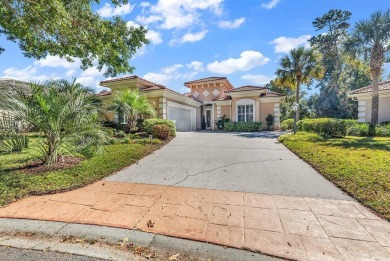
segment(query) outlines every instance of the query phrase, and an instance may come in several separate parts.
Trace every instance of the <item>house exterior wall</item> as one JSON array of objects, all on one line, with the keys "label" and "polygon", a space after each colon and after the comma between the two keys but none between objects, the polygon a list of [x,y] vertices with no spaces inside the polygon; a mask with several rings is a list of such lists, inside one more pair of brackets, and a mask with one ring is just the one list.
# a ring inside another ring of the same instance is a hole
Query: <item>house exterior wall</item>
[{"label": "house exterior wall", "polygon": [[196,87],[191,88],[191,96],[195,99],[202,102],[209,102],[218,98],[224,95],[225,89],[220,83],[201,84],[201,83],[196,85]]},{"label": "house exterior wall", "polygon": [[[359,122],[371,122],[371,116],[372,102],[371,97],[365,97],[363,98],[359,98],[358,103],[358,112]],[[390,121],[390,96],[386,97],[379,97],[379,113],[378,118],[379,122],[383,122]]]}]

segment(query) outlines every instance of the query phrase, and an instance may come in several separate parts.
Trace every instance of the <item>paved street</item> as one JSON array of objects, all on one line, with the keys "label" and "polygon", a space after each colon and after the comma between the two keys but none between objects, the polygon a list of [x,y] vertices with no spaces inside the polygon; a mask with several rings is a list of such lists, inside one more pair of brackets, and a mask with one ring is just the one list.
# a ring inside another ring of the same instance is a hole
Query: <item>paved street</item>
[{"label": "paved street", "polygon": [[0,246],[0,260],[5,261],[39,261],[43,260],[48,261],[100,261],[101,259],[87,257],[85,256],[74,255],[70,254],[60,253],[52,251],[42,251],[27,249],[21,249],[9,247],[4,247]]}]

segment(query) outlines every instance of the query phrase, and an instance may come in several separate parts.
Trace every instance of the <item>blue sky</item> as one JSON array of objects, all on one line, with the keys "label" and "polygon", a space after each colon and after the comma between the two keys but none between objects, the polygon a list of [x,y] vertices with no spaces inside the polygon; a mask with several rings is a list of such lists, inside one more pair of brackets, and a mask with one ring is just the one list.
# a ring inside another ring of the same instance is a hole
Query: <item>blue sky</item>
[{"label": "blue sky", "polygon": [[[182,85],[186,81],[211,76],[226,76],[236,87],[249,84],[263,85],[273,78],[279,59],[290,49],[300,45],[305,45],[310,36],[317,34],[311,24],[315,18],[323,15],[330,9],[340,9],[352,12],[351,24],[368,17],[373,12],[390,8],[390,0],[230,0],[177,0],[141,1],[129,0],[129,4],[115,9],[110,3],[103,2],[94,8],[105,19],[110,19],[114,15],[120,15],[131,26],[145,25],[149,30],[147,37],[152,41],[148,46],[144,46],[129,62],[137,68],[133,73],[182,93],[189,91]],[[99,91],[99,81],[105,79],[102,73],[93,68],[82,72],[77,61],[72,64],[58,57],[49,57],[39,61],[24,57],[16,44],[8,41],[4,37],[0,37],[1,45],[7,49],[0,57],[0,77],[15,78],[15,79],[41,81],[51,78],[69,78],[76,77],[78,81]]]}]

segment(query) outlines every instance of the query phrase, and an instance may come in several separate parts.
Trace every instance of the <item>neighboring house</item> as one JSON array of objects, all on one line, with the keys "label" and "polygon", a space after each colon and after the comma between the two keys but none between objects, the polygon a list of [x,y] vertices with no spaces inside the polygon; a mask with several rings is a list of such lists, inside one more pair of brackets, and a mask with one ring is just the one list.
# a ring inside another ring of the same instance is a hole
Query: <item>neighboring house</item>
[{"label": "neighboring house", "polygon": [[[358,112],[359,122],[371,122],[372,94],[372,85],[354,90],[349,92],[349,96],[353,99],[358,101]],[[384,81],[379,84],[379,113],[378,117],[379,122],[385,122],[390,121],[390,81]]]},{"label": "neighboring house", "polygon": [[[0,78],[0,102],[4,102],[4,100],[6,96],[16,92],[20,92],[21,91],[26,94],[30,93],[30,87],[28,82],[5,78]],[[0,113],[5,113],[3,112],[5,111],[0,109]]]},{"label": "neighboring house", "polygon": [[[234,88],[226,77],[210,77],[187,82],[183,84],[192,90],[186,94],[181,94],[169,89],[162,85],[156,84],[136,76],[129,76],[102,81],[99,85],[110,88],[113,92],[103,92],[98,95],[104,103],[108,103],[112,96],[123,90],[130,89],[138,89],[145,94],[154,105],[157,112],[160,118],[174,120],[179,131],[192,131],[204,129],[216,130],[215,121],[222,116],[225,115],[233,121],[261,122],[265,125],[265,119],[268,114],[272,114],[275,118],[275,126],[278,128],[280,124],[279,104],[285,97],[281,94],[269,91],[267,88],[258,86],[245,86]],[[110,120],[122,121],[122,119],[110,112],[107,116]]]}]

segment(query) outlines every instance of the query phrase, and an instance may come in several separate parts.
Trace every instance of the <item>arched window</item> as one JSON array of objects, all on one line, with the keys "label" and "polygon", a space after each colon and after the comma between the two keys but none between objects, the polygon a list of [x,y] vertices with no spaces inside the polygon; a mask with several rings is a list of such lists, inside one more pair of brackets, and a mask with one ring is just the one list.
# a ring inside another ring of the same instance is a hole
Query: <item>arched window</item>
[{"label": "arched window", "polygon": [[241,99],[236,102],[236,118],[237,122],[253,122],[255,118],[255,100],[251,99]]}]

